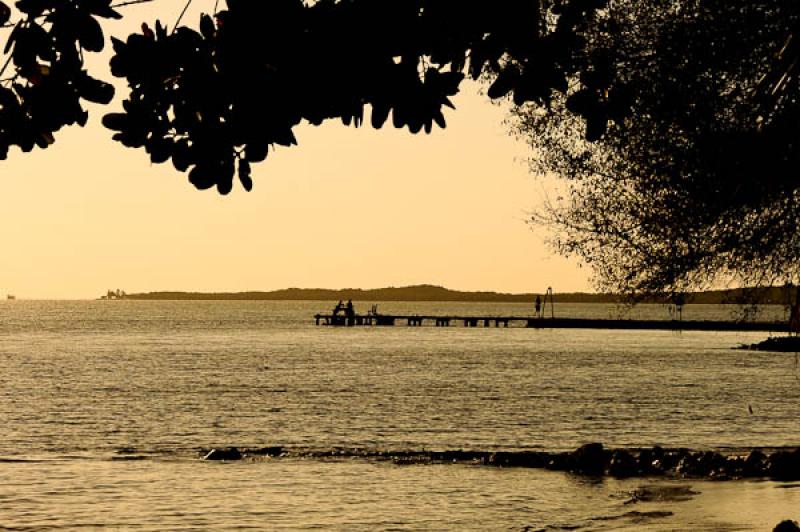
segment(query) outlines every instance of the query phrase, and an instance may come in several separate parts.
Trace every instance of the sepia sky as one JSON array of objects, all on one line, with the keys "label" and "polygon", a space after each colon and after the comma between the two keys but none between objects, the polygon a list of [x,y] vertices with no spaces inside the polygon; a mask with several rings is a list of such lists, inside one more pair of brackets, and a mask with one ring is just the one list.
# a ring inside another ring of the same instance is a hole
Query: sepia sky
[{"label": "sepia sky", "polygon": [[[119,84],[116,100],[107,108],[93,106],[89,126],[62,130],[51,148],[22,155],[15,147],[2,165],[0,220],[0,298],[5,291],[23,298],[92,298],[118,287],[129,292],[164,290],[209,291],[269,290],[289,287],[364,288],[432,283],[455,289],[527,292],[590,290],[587,271],[553,253],[543,244],[543,229],[532,230],[525,220],[553,184],[530,175],[524,160],[529,155],[527,145],[510,137],[503,122],[508,108],[492,105],[475,84],[465,84],[454,100],[457,110],[445,110],[449,128],[417,136],[387,125],[381,130],[347,128],[337,122],[295,128],[300,146],[273,151],[265,162],[253,166],[254,191],[247,193],[237,184],[227,198],[212,191],[198,191],[170,163],[152,166],[145,151],[124,148],[99,124],[102,114],[120,106],[124,91]],[[166,0],[124,8],[125,20],[104,26],[110,34],[121,37],[158,17],[173,24],[184,1]],[[182,22],[195,25],[201,8],[213,9],[213,1],[195,2]],[[107,72],[107,52],[89,63],[94,72]]]}]

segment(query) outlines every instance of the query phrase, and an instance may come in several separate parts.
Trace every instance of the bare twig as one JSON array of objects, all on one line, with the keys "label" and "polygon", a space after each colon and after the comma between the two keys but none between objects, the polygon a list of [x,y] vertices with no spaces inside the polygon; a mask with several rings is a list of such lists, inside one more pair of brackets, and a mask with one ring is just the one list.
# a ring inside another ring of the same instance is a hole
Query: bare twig
[{"label": "bare twig", "polygon": [[[116,8],[139,4],[152,2],[156,0],[128,0],[115,4],[110,5],[111,8]],[[5,29],[12,28],[17,25],[18,22],[8,22],[0,27],[0,29]],[[41,18],[47,16],[45,15],[41,15],[36,19]]]},{"label": "bare twig", "polygon": [[178,17],[176,21],[173,29],[173,33],[176,31],[183,17],[190,6],[192,2],[192,0],[188,0],[186,4]]},{"label": "bare twig", "polygon": [[[9,54],[7,59],[4,64],[0,70],[0,78],[2,77],[10,63],[12,59],[13,55],[14,54]],[[2,80],[5,81],[7,80]]]}]

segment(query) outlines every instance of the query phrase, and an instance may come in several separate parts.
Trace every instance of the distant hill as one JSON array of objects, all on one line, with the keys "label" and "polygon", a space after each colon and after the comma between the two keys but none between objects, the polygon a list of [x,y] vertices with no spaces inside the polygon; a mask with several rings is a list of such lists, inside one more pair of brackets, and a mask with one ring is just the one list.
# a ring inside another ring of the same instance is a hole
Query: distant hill
[{"label": "distant hill", "polygon": [[[756,288],[733,289],[723,290],[714,290],[692,293],[687,295],[687,302],[699,304],[746,304],[750,303],[767,304],[786,304],[788,300],[788,295],[786,289],[782,287],[760,287]],[[792,300],[797,296],[793,289]]]},{"label": "distant hill", "polygon": [[[430,285],[417,285],[402,287],[391,287],[375,289],[316,289],[293,288],[271,291],[255,291],[227,293],[179,292],[168,291],[132,294],[127,294],[125,298],[140,300],[301,300],[334,301],[351,299],[355,301],[429,301],[452,302],[456,301],[473,302],[522,302],[529,303],[536,299],[536,293],[513,294],[484,291],[472,292],[451,290],[440,286]],[[773,287],[762,289],[736,289],[699,292],[687,294],[686,301],[690,303],[718,304],[723,303],[745,303],[757,300],[760,304],[784,304],[786,297],[784,288]],[[557,302],[568,303],[620,303],[626,301],[623,297],[612,294],[582,293],[556,293],[554,297]],[[663,296],[648,298],[645,302],[655,302],[662,303],[666,301]]]},{"label": "distant hill", "polygon": [[[458,291],[432,285],[416,285],[404,287],[391,287],[375,289],[311,289],[293,288],[271,291],[256,291],[229,293],[173,292],[154,292],[127,295],[127,299],[152,300],[322,300],[387,301],[439,301],[492,302],[532,302],[538,294],[515,294],[484,291],[476,292]],[[558,300],[562,302],[612,302],[618,299],[614,296],[603,294],[571,293],[567,294],[558,294]]]}]

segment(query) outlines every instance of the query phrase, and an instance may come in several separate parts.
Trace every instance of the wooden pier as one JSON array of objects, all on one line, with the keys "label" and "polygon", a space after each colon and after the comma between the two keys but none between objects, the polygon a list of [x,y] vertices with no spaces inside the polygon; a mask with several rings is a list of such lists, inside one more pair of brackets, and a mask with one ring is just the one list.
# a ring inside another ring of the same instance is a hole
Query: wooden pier
[{"label": "wooden pier", "polygon": [[425,326],[448,327],[452,325],[467,327],[501,327],[506,328],[510,326],[545,329],[605,329],[628,330],[667,330],[788,332],[789,328],[787,322],[752,322],[692,320],[648,320],[614,319],[562,318],[544,318],[529,316],[498,316],[494,315],[476,316],[392,315],[375,314],[350,316],[326,314],[315,314],[316,325],[339,326],[388,326],[403,325],[415,327]]}]

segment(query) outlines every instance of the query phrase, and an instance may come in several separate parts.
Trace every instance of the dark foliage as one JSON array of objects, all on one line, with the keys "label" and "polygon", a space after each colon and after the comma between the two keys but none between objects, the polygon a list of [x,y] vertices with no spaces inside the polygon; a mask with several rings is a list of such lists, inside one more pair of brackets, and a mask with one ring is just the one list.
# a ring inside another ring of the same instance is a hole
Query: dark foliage
[{"label": "dark foliage", "polygon": [[798,196],[800,151],[797,67],[800,5],[791,0],[731,1],[626,0],[615,2],[583,34],[587,44],[579,76],[572,77],[567,95],[559,95],[548,109],[531,105],[519,110],[518,130],[536,148],[535,170],[569,178],[566,191],[535,219],[558,227],[554,243],[561,252],[578,255],[593,267],[602,289],[640,294],[660,290],[681,290],[717,282],[738,281],[749,284],[778,284],[798,278],[800,261]]},{"label": "dark foliage", "polygon": [[498,76],[489,89],[490,98],[512,93],[516,102],[534,101],[545,104],[554,90],[565,90],[567,77],[574,70],[573,51],[582,45],[576,31],[603,2],[596,0],[574,0],[543,8],[538,0],[507,0],[464,3],[450,0],[322,0],[306,6],[301,0],[258,2],[227,0],[227,10],[201,18],[199,31],[182,26],[169,33],[161,24],[128,37],[126,42],[114,40],[113,74],[127,79],[131,90],[122,113],[108,114],[103,123],[118,132],[113,138],[132,148],[144,147],[156,163],[171,159],[176,169],[189,172],[190,181],[201,190],[215,186],[223,194],[230,192],[236,170],[244,188],[251,189],[250,164],[266,159],[272,145],[290,146],[297,143],[292,129],[303,120],[316,125],[332,118],[357,127],[365,121],[365,105],[371,105],[370,125],[379,129],[391,117],[392,126],[416,133],[446,126],[442,107],[452,107],[449,97],[455,94],[466,72],[474,79],[490,74]]},{"label": "dark foliage", "polygon": [[[25,152],[31,151],[34,146],[45,148],[54,142],[54,133],[64,126],[74,124],[85,125],[89,114],[83,109],[81,100],[104,104],[109,103],[115,94],[112,86],[89,75],[83,67],[83,52],[100,52],[104,46],[104,35],[98,19],[121,17],[112,7],[110,0],[21,0],[15,3],[22,17],[13,27],[5,43],[4,54],[10,54],[0,73],[1,78],[13,61],[14,72],[0,84],[0,159],[6,159],[10,146],[17,146]],[[0,25],[8,24],[12,11],[5,3],[0,2]]]},{"label": "dark foliage", "polygon": [[[190,181],[199,189],[215,187],[223,195],[231,190],[235,173],[246,190],[252,188],[251,163],[264,161],[273,145],[295,145],[294,127],[304,120],[316,125],[333,118],[358,127],[364,122],[366,105],[371,107],[370,125],[378,129],[391,117],[391,125],[416,133],[446,126],[443,112],[465,75],[492,80],[488,96],[495,98],[511,95],[516,103],[535,102],[546,105],[555,91],[566,91],[568,77],[575,74],[575,55],[585,45],[579,34],[605,0],[501,0],[464,3],[451,0],[322,0],[306,4],[300,0],[274,0],[267,2],[228,0],[224,11],[202,16],[197,29],[182,26],[170,31],[158,21],[123,40],[113,39],[112,74],[126,79],[131,90],[120,112],[106,115],[103,122],[125,146],[145,149],[156,164],[171,160],[176,169],[189,172]],[[114,96],[111,85],[93,78],[83,68],[83,51],[101,51],[105,41],[97,17],[120,17],[108,0],[19,0],[15,5],[22,15],[6,42],[16,69],[0,93],[0,152],[5,156],[9,145],[18,145],[25,151],[54,142],[53,133],[66,124],[85,124],[87,116],[80,99],[105,104]],[[13,11],[0,2],[0,22],[7,23]]]}]

